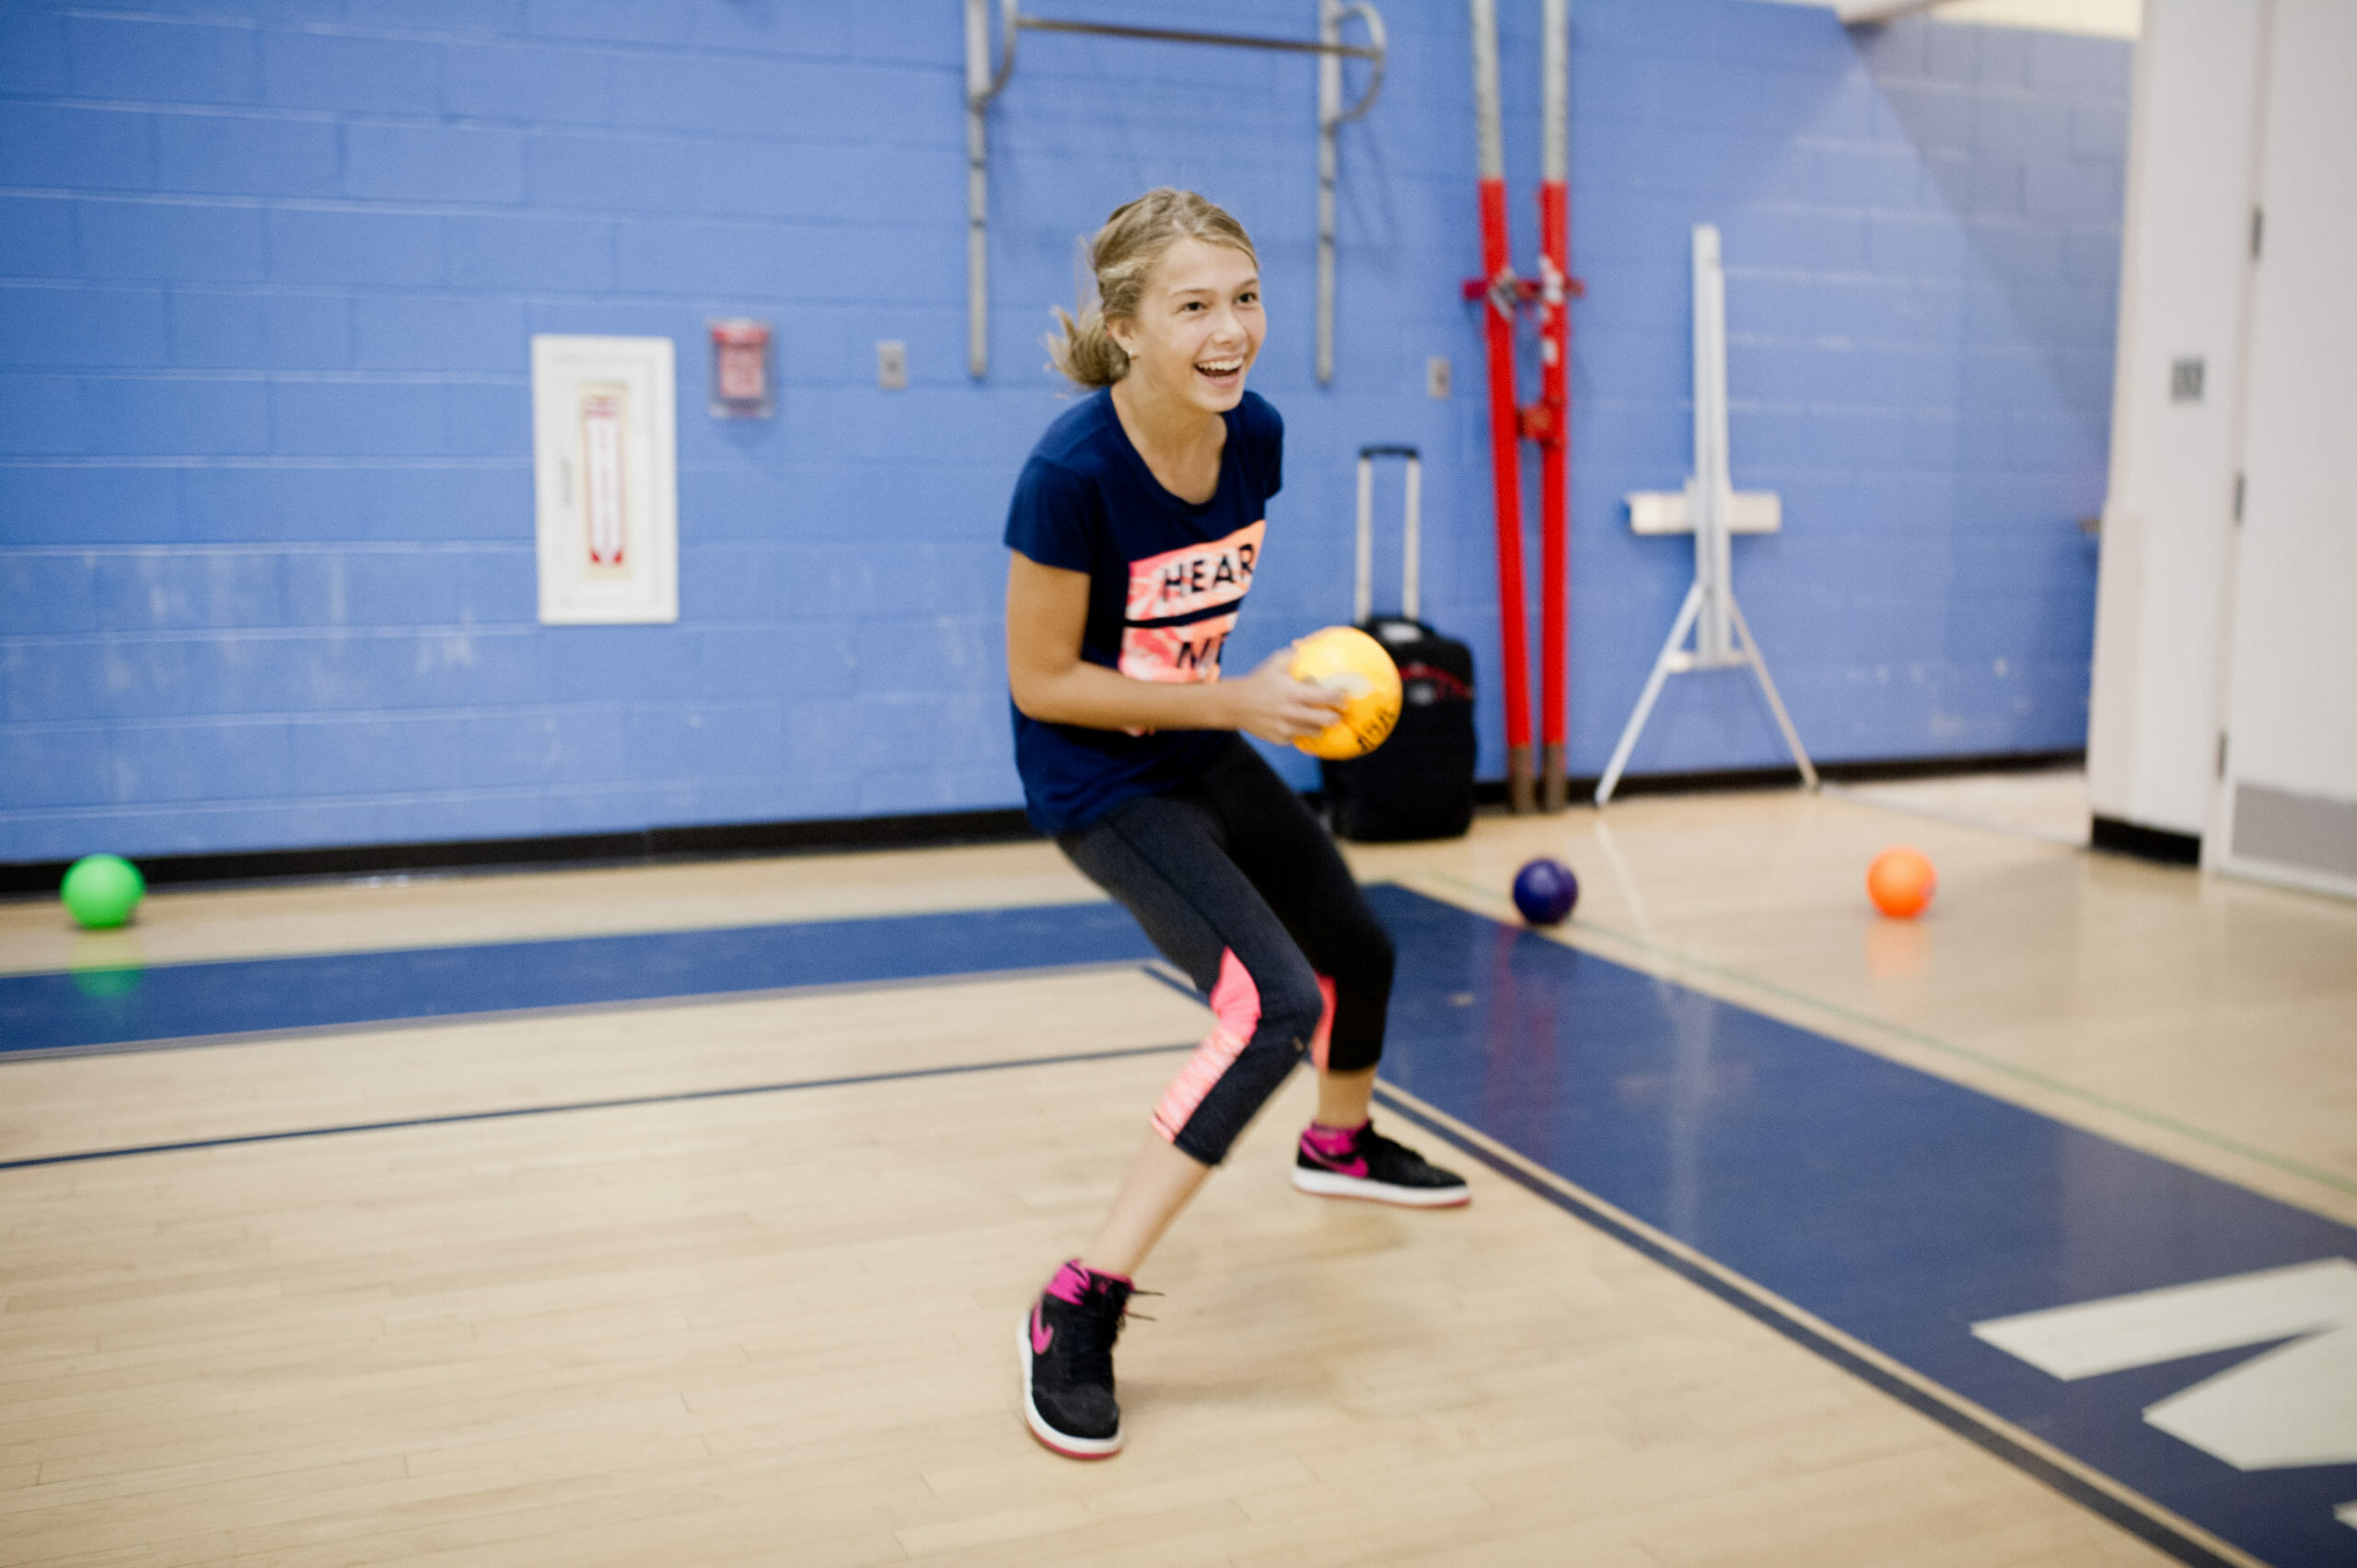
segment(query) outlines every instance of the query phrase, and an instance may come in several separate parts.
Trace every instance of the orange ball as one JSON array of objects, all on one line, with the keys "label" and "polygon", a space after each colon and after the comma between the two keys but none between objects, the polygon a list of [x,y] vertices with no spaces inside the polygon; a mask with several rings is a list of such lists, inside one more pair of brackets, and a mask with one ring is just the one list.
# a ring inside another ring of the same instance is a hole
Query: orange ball
[{"label": "orange ball", "polygon": [[1897,918],[1913,918],[1928,905],[1937,886],[1936,871],[1927,857],[1910,847],[1897,846],[1882,852],[1870,865],[1866,877],[1866,889],[1873,902],[1886,915]]}]

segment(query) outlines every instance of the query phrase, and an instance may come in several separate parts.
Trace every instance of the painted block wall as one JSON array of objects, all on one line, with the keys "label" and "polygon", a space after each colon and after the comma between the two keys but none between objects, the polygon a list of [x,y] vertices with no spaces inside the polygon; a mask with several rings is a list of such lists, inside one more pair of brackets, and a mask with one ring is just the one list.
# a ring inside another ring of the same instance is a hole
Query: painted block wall
[{"label": "painted block wall", "polygon": [[[1343,134],[1339,372],[1330,389],[1311,377],[1315,68],[1305,59],[1031,34],[992,121],[993,376],[965,377],[962,59],[955,0],[846,6],[814,0],[179,0],[86,9],[26,0],[0,11],[0,860],[491,837],[1013,805],[1001,641],[1004,501],[1030,441],[1062,404],[1036,345],[1051,303],[1071,297],[1074,238],[1148,184],[1194,185],[1236,210],[1260,243],[1273,326],[1254,381],[1289,421],[1287,482],[1236,660],[1347,613],[1355,446],[1408,439],[1426,451],[1426,614],[1478,649],[1485,776],[1503,772],[1479,319],[1456,285],[1478,268],[1467,30],[1457,0],[1387,0],[1393,54],[1382,102]],[[1678,484],[1688,455],[1687,226],[1707,218],[1726,234],[1736,482],[1783,494],[1788,532],[1737,544],[1736,586],[1805,737],[1825,760],[2051,749],[2084,740],[2093,553],[2072,523],[2102,499],[2130,56],[2120,41],[1915,22],[1852,36],[1821,10],[1735,0],[1583,0],[1575,8],[1573,261],[1591,288],[1574,323],[1573,771],[1599,772],[1689,575],[1683,541],[1630,538],[1620,494]],[[681,621],[667,627],[543,628],[534,622],[527,339],[539,331],[671,335],[680,351]],[[1756,692],[1720,674],[1675,682],[1635,759],[1636,772],[1762,765],[1780,752]],[[718,424],[701,412],[707,316],[773,317],[783,390],[774,422]],[[1518,255],[1531,254],[1538,105],[1536,6],[1508,5],[1504,65]],[[1190,11],[1201,27],[1308,33],[1315,16],[1229,0]],[[910,389],[875,387],[875,342],[909,343]],[[1051,12],[1153,20],[1159,7],[1106,0]],[[1426,356],[1455,362],[1457,398],[1423,396]]]}]

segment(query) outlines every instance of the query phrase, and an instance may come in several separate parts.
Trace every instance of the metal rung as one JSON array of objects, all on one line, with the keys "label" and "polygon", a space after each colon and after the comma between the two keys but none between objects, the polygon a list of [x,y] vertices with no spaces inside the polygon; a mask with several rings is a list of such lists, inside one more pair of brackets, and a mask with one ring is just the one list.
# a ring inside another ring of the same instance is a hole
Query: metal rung
[{"label": "metal rung", "polygon": [[1383,51],[1367,46],[1132,26],[1021,16],[1015,17],[1015,26],[1025,30],[1099,36],[1341,56],[1376,61],[1383,59]]}]

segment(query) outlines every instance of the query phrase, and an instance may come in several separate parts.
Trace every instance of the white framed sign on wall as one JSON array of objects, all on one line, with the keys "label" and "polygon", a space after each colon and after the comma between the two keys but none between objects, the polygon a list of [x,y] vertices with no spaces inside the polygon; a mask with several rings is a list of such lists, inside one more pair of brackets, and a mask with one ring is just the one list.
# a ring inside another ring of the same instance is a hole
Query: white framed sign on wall
[{"label": "white framed sign on wall", "polygon": [[535,335],[531,343],[540,621],[543,623],[672,622],[678,619],[678,528],[675,347],[668,338]]}]

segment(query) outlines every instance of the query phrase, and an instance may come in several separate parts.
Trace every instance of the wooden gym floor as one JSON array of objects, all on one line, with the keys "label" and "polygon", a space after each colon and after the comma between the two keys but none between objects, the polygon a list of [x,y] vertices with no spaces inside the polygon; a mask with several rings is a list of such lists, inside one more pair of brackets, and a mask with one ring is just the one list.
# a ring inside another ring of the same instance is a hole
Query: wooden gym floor
[{"label": "wooden gym floor", "polygon": [[[1204,1012],[1141,955],[570,1007],[389,1022],[390,1014],[182,1047],[0,1054],[0,1562],[56,1564],[1042,1563],[1968,1564],[2331,1561],[2345,1464],[2247,1476],[2140,1423],[2131,1403],[2062,1405],[2050,1426],[2012,1418],[1906,1341],[1916,1286],[1846,1242],[1849,1210],[1724,1174],[1741,1139],[1773,1138],[1780,1063],[1813,1074],[1817,1114],[1878,1093],[2055,1148],[2058,1171],[2129,1173],[2043,1187],[2029,1228],[2113,1237],[2148,1178],[2178,1214],[2247,1212],[2328,1261],[2357,1217],[2357,907],[2072,849],[2063,778],[2051,790],[1641,798],[1549,820],[1485,819],[1468,842],[1353,852],[1435,965],[1407,981],[1382,1122],[1472,1177],[1469,1209],[1421,1214],[1302,1198],[1284,1179],[1308,1084],[1296,1077],[1154,1258],[1120,1357],[1129,1451],[1098,1466],[1054,1458],[1021,1428],[1010,1339],[1021,1305],[1090,1228]],[[52,904],[0,905],[0,975],[78,974],[93,998],[180,965],[861,920],[886,944],[930,912],[1090,931],[1092,890],[1046,846],[1019,846],[157,895],[128,932],[74,935]],[[1591,1002],[1635,975],[1710,1063],[1593,1075],[1571,1047],[1620,1028]],[[1575,922],[1550,939],[1514,935],[1503,889],[1535,853],[1568,859],[1585,885]],[[1872,852],[1904,840],[1933,855],[1943,885],[1924,922],[1876,921],[1859,887]],[[2224,1274],[2172,1221],[2154,1279]],[[2142,1441],[2188,1478],[2181,1495],[2134,1484]],[[1655,1183],[1643,1135],[1703,1137]],[[1543,1000],[1571,1054],[1525,1060]],[[2021,1301],[2044,1307],[2112,1294],[2029,1282]],[[2285,1516],[2306,1508],[2288,1535],[2243,1527],[2251,1505]],[[1987,1352],[2033,1398],[2065,1386]],[[1955,1158],[2018,1159],[1982,1141]]]}]

